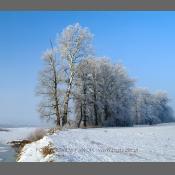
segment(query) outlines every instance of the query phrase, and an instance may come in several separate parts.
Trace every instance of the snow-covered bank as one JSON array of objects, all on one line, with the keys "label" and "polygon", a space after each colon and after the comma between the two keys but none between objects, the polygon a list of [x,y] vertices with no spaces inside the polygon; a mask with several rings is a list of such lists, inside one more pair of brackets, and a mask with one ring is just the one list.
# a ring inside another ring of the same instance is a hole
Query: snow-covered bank
[{"label": "snow-covered bank", "polygon": [[[119,162],[128,161],[175,161],[175,139],[174,135],[175,129],[175,123],[170,125],[161,126],[143,127],[114,128],[83,129],[69,129],[71,130],[57,132],[56,134],[50,136],[46,136],[42,139],[36,142],[27,145],[23,148],[19,162],[41,162],[45,161],[68,162],[112,162],[121,161]],[[41,152],[42,148],[50,144],[54,146],[55,152],[54,154],[51,154],[45,157]]]},{"label": "snow-covered bank", "polygon": [[17,140],[19,141],[25,139],[32,133],[37,129],[33,127],[24,127],[22,128],[9,128],[1,129],[0,134],[0,162],[12,162],[16,161],[16,154],[14,149],[9,145],[7,145],[7,143],[15,140],[15,141]]}]

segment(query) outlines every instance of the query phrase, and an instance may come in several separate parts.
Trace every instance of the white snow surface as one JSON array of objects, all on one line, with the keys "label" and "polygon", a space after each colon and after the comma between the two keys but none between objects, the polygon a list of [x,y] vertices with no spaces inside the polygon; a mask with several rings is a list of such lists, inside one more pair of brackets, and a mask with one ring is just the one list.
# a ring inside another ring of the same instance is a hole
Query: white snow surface
[{"label": "white snow surface", "polygon": [[[71,129],[64,131],[59,131],[53,135],[47,136],[40,140],[31,144],[28,144],[23,148],[19,162],[45,162],[49,161],[60,162],[160,162],[175,161],[175,124],[165,124],[167,125],[147,126],[142,127],[104,128],[80,129]],[[55,153],[44,157],[41,152],[41,149],[49,144],[50,142],[55,149]]]},{"label": "white snow surface", "polygon": [[33,132],[38,128],[30,127],[26,127],[22,128],[5,128],[9,130],[10,131],[0,131],[0,144],[7,144],[9,142],[16,140],[21,140],[25,139]]}]

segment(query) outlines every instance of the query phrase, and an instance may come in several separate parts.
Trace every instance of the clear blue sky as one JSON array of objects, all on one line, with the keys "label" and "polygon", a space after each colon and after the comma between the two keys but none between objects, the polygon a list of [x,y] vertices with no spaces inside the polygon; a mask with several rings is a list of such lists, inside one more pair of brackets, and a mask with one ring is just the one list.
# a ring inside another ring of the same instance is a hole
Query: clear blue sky
[{"label": "clear blue sky", "polygon": [[68,25],[78,22],[83,26],[89,27],[90,31],[94,34],[94,45],[98,56],[107,56],[111,58],[113,62],[122,62],[125,66],[131,76],[138,79],[137,86],[146,87],[153,91],[162,89],[168,92],[169,96],[172,100],[171,104],[175,109],[175,83],[174,79],[175,73],[175,12],[129,12],[125,11],[107,12],[89,12],[83,11],[65,12],[61,11],[53,12],[49,11],[37,12],[5,12],[0,12],[0,99],[0,123],[13,123],[26,124],[39,123],[40,121],[36,111],[36,107],[38,100],[34,93],[38,72],[42,67],[41,55],[44,50],[49,47],[49,39],[55,40],[56,34],[62,31]]}]

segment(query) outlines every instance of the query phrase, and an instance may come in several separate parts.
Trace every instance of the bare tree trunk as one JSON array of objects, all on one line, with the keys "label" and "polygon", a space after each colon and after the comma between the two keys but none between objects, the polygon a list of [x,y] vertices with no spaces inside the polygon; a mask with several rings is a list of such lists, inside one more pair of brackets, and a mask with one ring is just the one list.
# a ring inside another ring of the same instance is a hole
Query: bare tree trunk
[{"label": "bare tree trunk", "polygon": [[87,125],[87,123],[85,122],[87,122],[86,109],[86,105],[84,105],[83,113],[84,119],[84,127],[88,126]]},{"label": "bare tree trunk", "polygon": [[[57,94],[58,88],[57,90],[58,86],[57,88],[58,84],[56,69],[56,67],[55,63],[56,65],[54,57],[52,54],[52,58],[50,58],[51,65],[53,70],[54,80],[54,95],[55,105],[56,119],[56,123],[59,127],[60,123],[60,112],[59,107],[58,92]],[[51,40],[50,42],[52,50],[53,52],[53,46]]]},{"label": "bare tree trunk", "polygon": [[138,112],[136,110],[136,119],[134,120],[136,120],[135,124],[138,125]]},{"label": "bare tree trunk", "polygon": [[61,129],[63,125],[63,120],[61,115],[60,117],[60,125]]},{"label": "bare tree trunk", "polygon": [[135,116],[136,114],[135,119],[135,123],[138,124],[139,124],[139,118],[138,105],[137,101],[136,100],[135,107],[135,114],[136,112]]},{"label": "bare tree trunk", "polygon": [[96,91],[96,87],[94,85],[94,108],[95,122],[95,126],[99,125],[98,124],[98,117],[97,106],[96,101],[97,103],[97,98],[96,94],[97,96]]},{"label": "bare tree trunk", "polygon": [[58,98],[57,94],[58,96],[57,91],[57,80],[55,66],[54,69],[54,90],[55,94],[54,92],[55,102],[55,108],[56,112],[57,122],[56,122],[59,127],[60,124],[60,116],[59,105]]},{"label": "bare tree trunk", "polygon": [[69,102],[70,96],[72,85],[73,80],[74,76],[74,72],[71,72],[69,84],[66,92],[66,95],[64,103],[64,107],[63,120],[63,125],[67,123],[68,108],[68,104]]},{"label": "bare tree trunk", "polygon": [[104,109],[105,116],[105,120],[109,119],[108,118],[108,111],[106,103]]},{"label": "bare tree trunk", "polygon": [[84,85],[83,91],[84,95],[84,100],[83,109],[84,121],[84,125],[86,128],[87,124],[87,118],[86,109],[87,105],[86,107],[87,104],[86,103],[87,99],[86,94],[87,96],[87,91],[85,83]]},{"label": "bare tree trunk", "polygon": [[80,111],[81,109],[80,114],[80,119],[78,123],[78,127],[79,129],[83,116],[82,108],[82,104],[81,102]]},{"label": "bare tree trunk", "polygon": [[98,123],[98,119],[97,110],[97,106],[98,105],[94,104],[94,108],[95,118],[95,124],[97,127]]}]

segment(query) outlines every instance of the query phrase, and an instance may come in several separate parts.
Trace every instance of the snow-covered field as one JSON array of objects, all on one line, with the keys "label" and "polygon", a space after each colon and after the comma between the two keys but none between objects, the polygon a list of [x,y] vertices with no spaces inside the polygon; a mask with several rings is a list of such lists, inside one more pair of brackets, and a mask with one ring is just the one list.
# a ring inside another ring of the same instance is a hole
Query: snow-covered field
[{"label": "snow-covered field", "polygon": [[[43,162],[47,161],[64,162],[122,162],[143,161],[141,162],[150,161],[164,161],[175,161],[175,124],[168,124],[148,127],[150,126],[139,127],[117,128],[79,129],[72,129],[65,131],[61,131],[55,134],[50,136],[46,136],[42,139],[38,141],[31,144],[26,145],[23,149],[21,157],[19,162]],[[44,157],[41,152],[41,149],[49,144],[55,149],[55,153]]]}]

